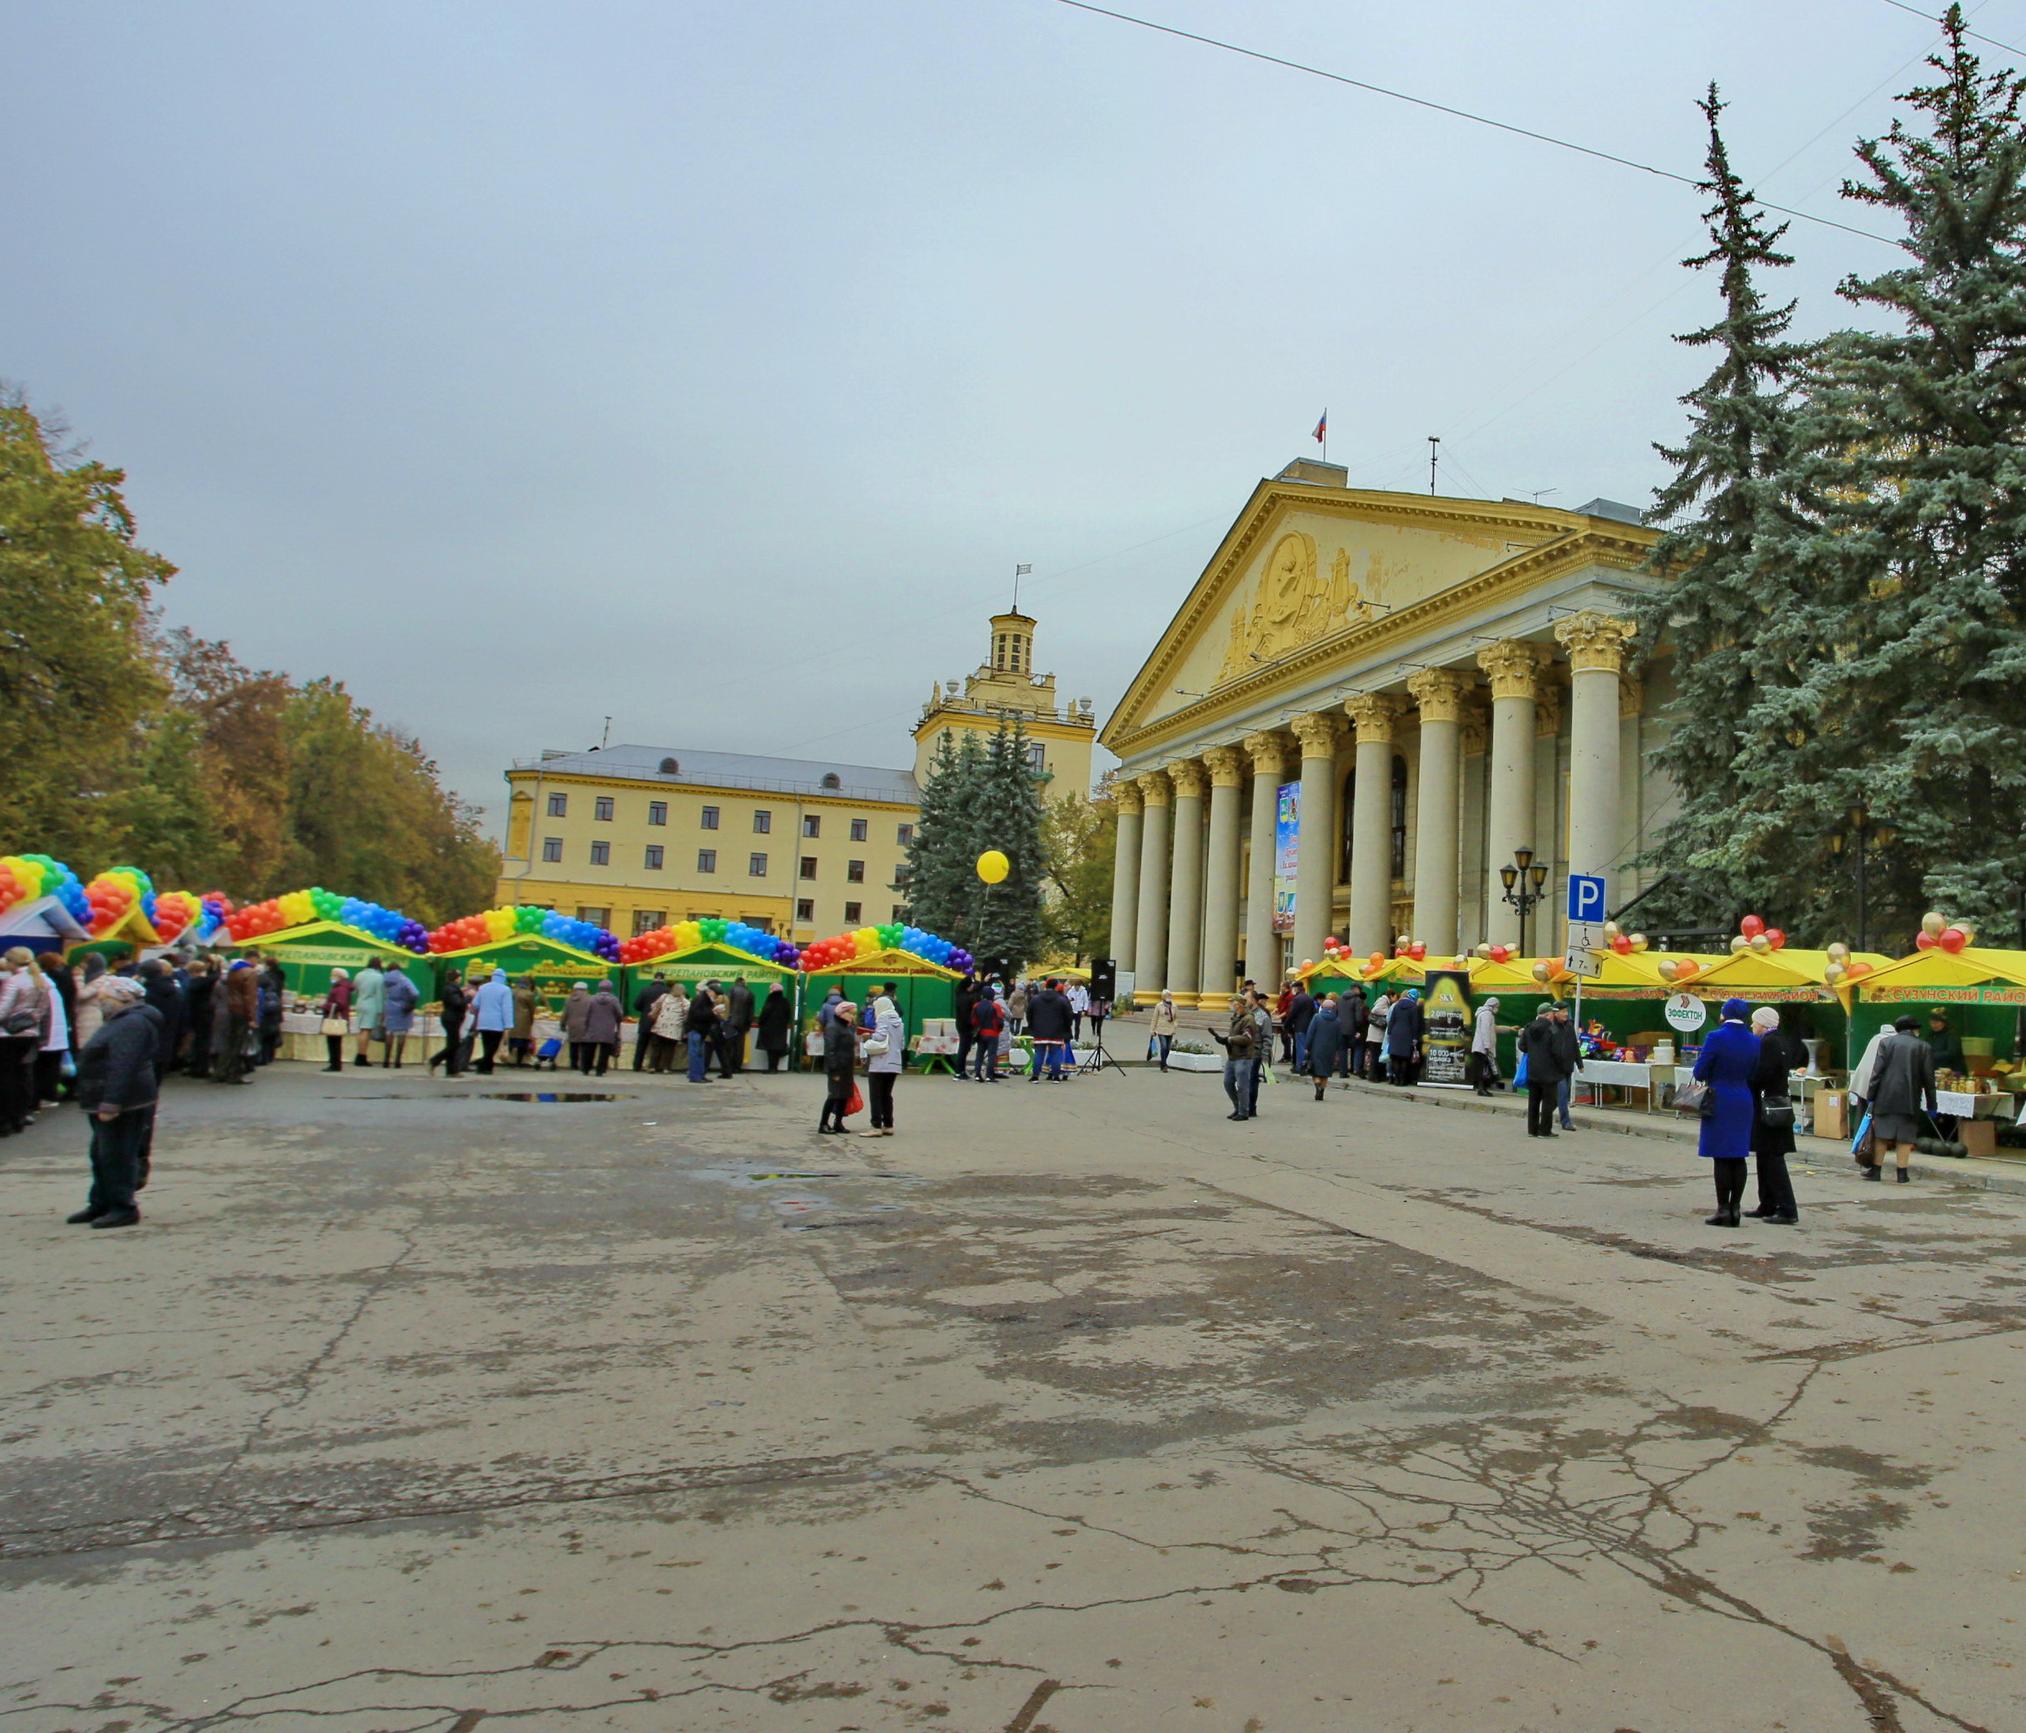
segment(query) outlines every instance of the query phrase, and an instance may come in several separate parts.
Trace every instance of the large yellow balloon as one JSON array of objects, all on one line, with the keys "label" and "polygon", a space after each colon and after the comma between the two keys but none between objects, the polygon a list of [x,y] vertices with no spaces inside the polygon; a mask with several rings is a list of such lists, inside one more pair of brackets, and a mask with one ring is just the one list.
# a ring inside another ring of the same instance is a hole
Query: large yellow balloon
[{"label": "large yellow balloon", "polygon": [[994,849],[983,852],[978,858],[976,864],[977,875],[986,885],[995,885],[1005,880],[1010,871],[1010,862],[1005,853]]}]

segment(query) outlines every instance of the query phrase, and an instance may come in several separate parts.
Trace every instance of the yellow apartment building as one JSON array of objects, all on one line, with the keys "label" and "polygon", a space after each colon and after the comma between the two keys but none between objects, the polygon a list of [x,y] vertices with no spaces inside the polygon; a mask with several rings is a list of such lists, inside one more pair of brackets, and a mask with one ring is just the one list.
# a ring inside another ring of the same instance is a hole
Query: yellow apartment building
[{"label": "yellow apartment building", "polygon": [[550,751],[508,769],[509,798],[505,858],[498,892],[501,904],[539,904],[607,927],[624,938],[685,918],[722,915],[804,943],[859,925],[891,921],[904,902],[900,871],[918,812],[918,789],[908,771],[751,755],[616,745],[582,752]]},{"label": "yellow apartment building", "polygon": [[1054,676],[1033,673],[1034,618],[1014,611],[991,617],[989,657],[970,677],[935,687],[914,731],[915,771],[626,744],[579,752],[549,751],[511,766],[500,904],[538,904],[607,927],[623,939],[686,918],[721,915],[803,943],[862,925],[894,921],[906,902],[902,871],[919,811],[919,786],[943,732],[971,731],[988,737],[1017,716],[1026,731],[1034,769],[1049,800],[1089,793],[1096,723],[1090,698],[1057,711]]}]

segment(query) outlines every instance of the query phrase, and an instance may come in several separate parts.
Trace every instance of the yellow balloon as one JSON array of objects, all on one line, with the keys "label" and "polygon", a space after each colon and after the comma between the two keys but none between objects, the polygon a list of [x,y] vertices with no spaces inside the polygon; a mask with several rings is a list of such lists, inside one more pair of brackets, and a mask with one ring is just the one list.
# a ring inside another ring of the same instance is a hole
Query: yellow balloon
[{"label": "yellow balloon", "polygon": [[1005,880],[1010,871],[1010,861],[1004,852],[994,849],[981,853],[976,863],[977,876],[987,885],[995,885]]}]

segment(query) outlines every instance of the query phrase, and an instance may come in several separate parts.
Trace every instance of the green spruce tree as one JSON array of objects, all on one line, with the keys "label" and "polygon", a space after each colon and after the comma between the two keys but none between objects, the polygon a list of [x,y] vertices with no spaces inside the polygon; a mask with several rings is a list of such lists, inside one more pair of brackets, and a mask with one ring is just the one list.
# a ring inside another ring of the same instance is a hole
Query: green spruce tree
[{"label": "green spruce tree", "polygon": [[907,920],[962,945],[971,920],[979,884],[974,867],[981,848],[972,818],[979,804],[979,787],[985,771],[985,756],[974,733],[964,732],[961,747],[954,744],[950,730],[941,733],[921,795],[919,815],[907,853]]},{"label": "green spruce tree", "polygon": [[2010,72],[1985,74],[1967,45],[1962,7],[1950,6],[1933,82],[1909,93],[1885,138],[1858,145],[1865,177],[1845,184],[1844,195],[1896,221],[1903,262],[1875,276],[1846,278],[1838,292],[1878,326],[1843,332],[1824,345],[1810,385],[1805,425],[1788,481],[1791,493],[1823,502],[1819,521],[1799,521],[1765,553],[1792,576],[1798,604],[1769,647],[1805,672],[1780,709],[1766,714],[1753,777],[1807,787],[1820,814],[1862,810],[1894,839],[1871,857],[1872,934],[1903,943],[1925,905],[2009,931],[2026,890],[2026,386],[2026,132],[2019,117],[2026,80]]},{"label": "green spruce tree", "polygon": [[1675,473],[1658,492],[1651,518],[1665,529],[1649,567],[1667,582],[1641,609],[1639,642],[1668,656],[1670,734],[1655,758],[1677,790],[1678,803],[1648,858],[1670,875],[1645,918],[1721,925],[1751,902],[1784,907],[1776,886],[1791,864],[1777,844],[1793,791],[1753,785],[1742,750],[1771,668],[1763,645],[1768,619],[1787,606],[1783,583],[1757,559],[1763,540],[1795,517],[1783,479],[1792,444],[1793,384],[1802,357],[1786,337],[1796,304],[1769,302],[1759,283],[1764,272],[1793,263],[1779,245],[1787,228],[1769,228],[1731,163],[1719,120],[1724,106],[1714,83],[1700,106],[1707,120],[1708,249],[1684,261],[1685,269],[1716,272],[1721,316],[1676,341],[1714,354],[1711,372],[1683,398],[1690,424],[1679,445],[1655,445]]},{"label": "green spruce tree", "polygon": [[974,820],[984,848],[1000,850],[1009,860],[1008,876],[979,901],[977,925],[966,946],[979,958],[1002,958],[1018,969],[1039,956],[1042,944],[1042,895],[1047,873],[1040,774],[1033,767],[1023,724],[1017,716],[995,734],[986,757],[986,774]]}]

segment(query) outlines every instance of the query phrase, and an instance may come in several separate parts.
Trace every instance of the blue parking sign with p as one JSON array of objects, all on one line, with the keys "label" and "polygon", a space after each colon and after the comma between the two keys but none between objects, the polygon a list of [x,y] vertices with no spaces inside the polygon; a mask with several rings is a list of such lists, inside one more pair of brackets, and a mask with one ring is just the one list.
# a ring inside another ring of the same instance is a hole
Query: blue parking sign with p
[{"label": "blue parking sign with p", "polygon": [[1568,879],[1568,919],[1573,922],[1599,922],[1605,918],[1606,900],[1606,881],[1602,875],[1571,874]]}]

